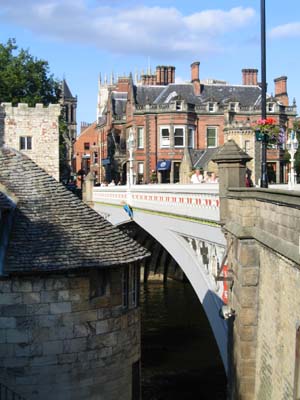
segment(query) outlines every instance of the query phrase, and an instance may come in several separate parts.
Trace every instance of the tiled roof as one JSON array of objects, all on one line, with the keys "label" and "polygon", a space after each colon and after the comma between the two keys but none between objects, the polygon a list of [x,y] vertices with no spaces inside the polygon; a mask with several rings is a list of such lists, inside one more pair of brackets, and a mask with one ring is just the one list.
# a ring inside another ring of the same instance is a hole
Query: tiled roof
[{"label": "tiled roof", "polygon": [[233,85],[220,85],[216,84],[208,85],[206,84],[201,86],[202,89],[200,97],[201,102],[206,102],[210,101],[217,102],[221,104],[225,104],[229,102],[237,102],[244,106],[250,106],[256,104],[260,102],[261,90],[259,86]]},{"label": "tiled roof", "polygon": [[4,268],[7,273],[59,270],[81,268],[114,266],[143,259],[148,254],[146,250],[103,218],[55,180],[24,155],[12,149],[2,148],[0,152],[0,183],[6,188],[9,193],[13,193],[18,200],[14,215],[14,220],[6,255]]},{"label": "tiled roof", "polygon": [[158,104],[162,104],[166,102],[169,103],[168,98],[172,99],[172,94],[179,96],[183,101],[184,99],[187,103],[194,104],[198,104],[200,103],[198,97],[194,95],[194,90],[192,82],[187,84],[169,84],[160,94],[153,103]]},{"label": "tiled roof", "polygon": [[207,165],[218,151],[219,148],[208,148],[204,150],[198,150],[190,149],[190,154],[193,168],[200,168],[204,170],[207,168]]},{"label": "tiled roof", "polygon": [[166,87],[164,86],[138,86],[134,88],[136,104],[141,105],[152,104],[156,101],[155,100],[159,95]]},{"label": "tiled roof", "polygon": [[128,93],[120,92],[113,92],[112,95],[112,100],[113,114],[117,116],[120,119],[126,115],[127,94]]}]

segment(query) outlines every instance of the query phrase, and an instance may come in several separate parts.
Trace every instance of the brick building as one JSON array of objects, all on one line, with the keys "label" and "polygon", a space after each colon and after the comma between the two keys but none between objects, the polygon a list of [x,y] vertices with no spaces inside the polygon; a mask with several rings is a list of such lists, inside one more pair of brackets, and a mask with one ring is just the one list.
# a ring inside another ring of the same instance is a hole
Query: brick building
[{"label": "brick building", "polygon": [[98,132],[96,128],[96,122],[91,124],[81,123],[81,131],[74,145],[74,152],[73,169],[77,174],[77,185],[81,187],[81,175],[85,175],[91,170],[94,174],[97,181],[100,173],[99,154]]},{"label": "brick building", "polygon": [[[126,144],[131,131],[135,136],[134,152],[134,174],[136,183],[148,183],[154,180],[163,183],[189,182],[189,171],[198,166],[207,170],[212,169],[210,159],[222,144],[233,136],[240,146],[254,158],[257,166],[259,162],[259,143],[255,144],[255,137],[252,127],[261,115],[261,88],[258,82],[258,69],[242,69],[242,85],[231,85],[221,80],[200,81],[200,62],[194,62],[191,66],[191,81],[187,83],[175,83],[175,67],[167,66],[157,66],[155,75],[150,73],[141,76],[139,82],[131,76],[127,77],[119,77],[115,84],[111,78],[110,82],[99,83],[98,110],[98,162],[101,166],[97,180],[116,181],[126,182],[129,168],[127,166],[129,157]],[[287,77],[283,76],[274,80],[275,86],[275,96],[267,96],[267,115],[273,117],[284,130],[291,126],[296,114],[296,104],[290,105],[287,93]],[[273,170],[278,183],[284,179],[284,170],[283,151],[274,147],[268,156],[269,167]],[[253,163],[253,177],[258,181],[261,172],[255,169]]]}]

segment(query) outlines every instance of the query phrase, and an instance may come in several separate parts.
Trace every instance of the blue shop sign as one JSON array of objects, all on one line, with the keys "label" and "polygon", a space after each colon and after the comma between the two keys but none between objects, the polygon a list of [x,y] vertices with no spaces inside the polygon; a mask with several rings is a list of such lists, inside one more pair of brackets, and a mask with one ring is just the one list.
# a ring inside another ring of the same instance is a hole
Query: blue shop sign
[{"label": "blue shop sign", "polygon": [[158,161],[157,166],[157,170],[160,171],[165,171],[170,169],[171,167],[171,160],[161,160],[163,161]]}]

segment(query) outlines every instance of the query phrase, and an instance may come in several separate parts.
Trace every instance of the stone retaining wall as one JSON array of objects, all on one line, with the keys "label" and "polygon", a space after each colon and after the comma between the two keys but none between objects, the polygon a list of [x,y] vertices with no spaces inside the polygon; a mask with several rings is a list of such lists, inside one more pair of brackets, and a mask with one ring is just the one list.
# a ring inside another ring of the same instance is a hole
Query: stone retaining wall
[{"label": "stone retaining wall", "polygon": [[228,264],[232,274],[233,284],[230,294],[229,305],[235,310],[236,314],[233,326],[232,383],[231,398],[245,400],[294,399],[296,382],[300,383],[296,371],[299,366],[299,359],[300,349],[296,339],[300,321],[300,258],[299,249],[300,223],[300,193],[258,189],[258,190],[233,189],[228,191],[228,212],[225,229],[229,251]]},{"label": "stone retaining wall", "polygon": [[0,279],[0,302],[1,306],[0,329],[0,379],[12,389],[29,400],[39,399],[74,400],[78,399],[101,400],[132,399],[132,365],[140,360],[140,314],[138,308],[122,308],[122,269],[115,269],[101,272],[95,285],[95,273],[88,273],[40,276],[17,277]]}]

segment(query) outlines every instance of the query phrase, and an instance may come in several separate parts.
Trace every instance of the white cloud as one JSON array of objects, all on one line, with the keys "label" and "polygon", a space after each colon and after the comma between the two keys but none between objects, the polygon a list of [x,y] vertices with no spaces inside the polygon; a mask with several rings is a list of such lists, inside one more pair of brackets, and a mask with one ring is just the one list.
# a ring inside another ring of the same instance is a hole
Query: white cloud
[{"label": "white cloud", "polygon": [[241,27],[250,22],[255,15],[255,11],[251,8],[246,8],[238,7],[232,9],[228,11],[218,10],[208,10],[193,14],[184,18],[184,20],[189,28],[193,31],[207,33],[211,35],[216,35],[223,34],[226,32],[234,30]]},{"label": "white cloud", "polygon": [[300,22],[293,22],[295,23],[290,23],[282,25],[280,25],[274,28],[270,31],[270,36],[274,38],[288,38],[299,37],[300,35]]},{"label": "white cloud", "polygon": [[21,26],[36,34],[55,40],[92,45],[100,49],[120,54],[137,54],[155,56],[166,55],[181,56],[214,52],[220,51],[221,46],[218,42],[218,36],[223,36],[228,32],[243,29],[254,17],[255,11],[251,8],[233,8],[229,11],[217,10],[208,10],[184,16],[176,8],[150,7],[142,6],[130,7],[117,8],[103,5],[92,8],[88,6],[88,0],[27,0],[26,2],[18,0],[0,0],[2,7],[0,14],[0,20]]}]

